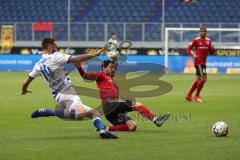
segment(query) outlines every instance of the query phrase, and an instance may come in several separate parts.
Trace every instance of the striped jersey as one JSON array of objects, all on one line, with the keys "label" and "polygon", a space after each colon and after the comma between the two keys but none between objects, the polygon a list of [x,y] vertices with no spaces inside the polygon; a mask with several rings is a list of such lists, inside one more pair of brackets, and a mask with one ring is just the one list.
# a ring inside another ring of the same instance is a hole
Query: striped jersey
[{"label": "striped jersey", "polygon": [[61,92],[70,87],[72,87],[71,81],[67,73],[64,68],[64,64],[68,63],[71,57],[70,55],[59,53],[61,52],[55,52],[52,54],[43,54],[41,59],[36,63],[33,69],[29,74],[29,77],[34,78],[38,76],[42,75],[48,83],[50,88],[52,89],[52,94],[54,97],[55,98],[59,92]]}]

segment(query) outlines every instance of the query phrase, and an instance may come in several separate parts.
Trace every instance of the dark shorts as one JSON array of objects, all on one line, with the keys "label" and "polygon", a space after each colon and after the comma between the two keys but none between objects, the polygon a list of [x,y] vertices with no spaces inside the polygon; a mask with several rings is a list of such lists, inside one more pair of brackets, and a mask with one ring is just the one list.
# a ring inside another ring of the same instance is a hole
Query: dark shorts
[{"label": "dark shorts", "polygon": [[113,125],[123,124],[130,120],[130,117],[127,116],[127,113],[133,111],[132,106],[132,101],[128,100],[120,100],[116,99],[114,100],[110,100],[103,105],[103,109],[106,119]]},{"label": "dark shorts", "polygon": [[200,65],[195,65],[196,73],[197,76],[203,76],[207,75],[206,70],[206,65],[202,65],[198,64]]}]

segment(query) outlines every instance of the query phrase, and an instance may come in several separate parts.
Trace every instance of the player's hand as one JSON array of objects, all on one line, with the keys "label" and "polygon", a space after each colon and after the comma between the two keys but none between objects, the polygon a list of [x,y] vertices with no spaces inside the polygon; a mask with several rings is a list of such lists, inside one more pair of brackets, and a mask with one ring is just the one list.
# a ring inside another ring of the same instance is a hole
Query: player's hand
[{"label": "player's hand", "polygon": [[24,95],[28,93],[32,93],[32,92],[26,89],[22,89],[22,95]]},{"label": "player's hand", "polygon": [[194,53],[193,58],[196,58],[199,57],[195,54]]},{"label": "player's hand", "polygon": [[190,53],[191,54],[193,58],[197,58],[199,56],[195,54],[197,53],[193,50],[191,50]]},{"label": "player's hand", "polygon": [[106,50],[106,48],[103,48],[99,50],[94,54],[97,56],[101,55],[102,52]]},{"label": "player's hand", "polygon": [[210,52],[215,53],[215,49],[213,43],[212,45],[211,43]]},{"label": "player's hand", "polygon": [[193,54],[193,58],[197,58],[199,56],[195,54],[197,53],[193,53],[192,56]]}]

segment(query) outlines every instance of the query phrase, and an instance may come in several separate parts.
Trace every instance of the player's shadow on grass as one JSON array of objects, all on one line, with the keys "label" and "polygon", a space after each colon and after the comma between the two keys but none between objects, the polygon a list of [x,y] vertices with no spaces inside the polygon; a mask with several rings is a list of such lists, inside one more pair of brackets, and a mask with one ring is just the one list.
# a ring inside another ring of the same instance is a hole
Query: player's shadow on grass
[{"label": "player's shadow on grass", "polygon": [[73,141],[75,143],[78,139],[82,141],[92,139],[97,139],[99,138],[94,135],[90,136],[92,135],[69,135],[68,136],[64,135],[65,136],[53,136],[39,137],[35,137],[33,138],[35,142],[37,138],[38,140],[43,141],[43,140],[50,141],[57,141],[61,140],[62,141],[64,140],[69,141]]},{"label": "player's shadow on grass", "polygon": [[168,135],[173,132],[169,131],[170,130],[163,130],[162,127],[158,127],[160,128],[155,128],[154,130],[152,129],[148,130],[150,129],[140,130],[142,129],[137,130],[138,133],[144,133],[154,134],[158,135],[156,134],[161,135]]}]

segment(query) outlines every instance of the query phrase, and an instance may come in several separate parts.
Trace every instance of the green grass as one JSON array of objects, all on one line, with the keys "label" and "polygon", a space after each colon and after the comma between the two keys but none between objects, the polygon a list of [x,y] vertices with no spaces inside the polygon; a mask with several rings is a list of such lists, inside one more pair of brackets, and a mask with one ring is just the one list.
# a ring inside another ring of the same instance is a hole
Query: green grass
[{"label": "green grass", "polygon": [[[185,101],[184,97],[188,89],[194,78],[194,75],[173,74],[165,75],[164,79],[174,85],[174,90],[163,96],[142,99],[138,99],[156,113],[169,111],[173,114],[169,121],[160,128],[156,127],[151,123],[142,119],[137,119],[138,127],[137,131],[133,133],[128,133],[118,132],[119,140],[101,140],[98,136],[91,124],[91,121],[75,122],[63,121],[53,117],[47,118],[31,119],[30,114],[35,109],[43,107],[49,107],[54,108],[55,104],[50,94],[50,90],[45,82],[40,78],[36,79],[30,86],[32,93],[25,96],[21,96],[21,85],[22,81],[26,76],[27,72],[0,72],[0,156],[0,160],[34,160],[39,159],[43,160],[50,159],[63,160],[86,159],[90,160],[101,159],[110,159],[114,160],[131,159],[137,160],[146,159],[172,160],[177,159],[191,160],[195,159],[238,160],[240,155],[240,105],[240,87],[239,83],[240,79],[240,75],[210,75],[202,93],[203,103],[190,103]],[[214,137],[211,132],[212,124],[220,120],[224,121],[228,124],[230,131],[228,137]],[[85,103],[91,106],[97,106],[99,101],[95,99],[83,96],[82,99]],[[79,82],[77,74],[73,74],[72,78],[75,85]],[[81,85],[95,87],[95,83],[87,84],[81,81]],[[189,113],[191,109],[191,120]]]}]

